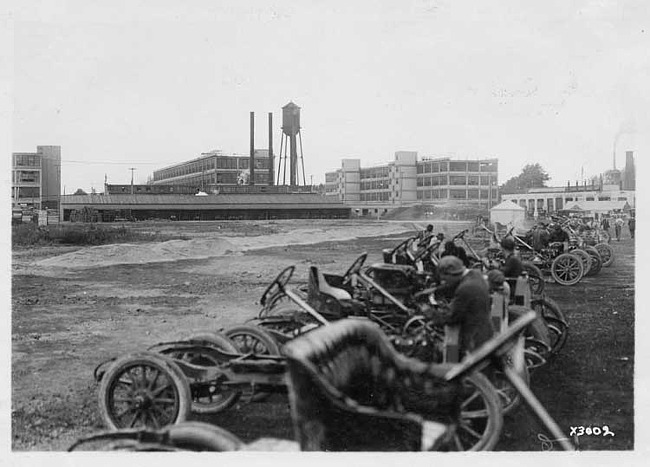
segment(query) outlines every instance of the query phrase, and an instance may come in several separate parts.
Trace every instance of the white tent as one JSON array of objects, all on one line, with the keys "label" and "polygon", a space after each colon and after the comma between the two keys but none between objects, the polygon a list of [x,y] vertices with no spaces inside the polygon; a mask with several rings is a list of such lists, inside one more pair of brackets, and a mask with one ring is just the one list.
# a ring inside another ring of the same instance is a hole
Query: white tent
[{"label": "white tent", "polygon": [[498,223],[504,226],[513,226],[517,227],[523,225],[525,218],[525,209],[522,207],[509,200],[506,200],[490,209],[490,222],[494,224]]}]

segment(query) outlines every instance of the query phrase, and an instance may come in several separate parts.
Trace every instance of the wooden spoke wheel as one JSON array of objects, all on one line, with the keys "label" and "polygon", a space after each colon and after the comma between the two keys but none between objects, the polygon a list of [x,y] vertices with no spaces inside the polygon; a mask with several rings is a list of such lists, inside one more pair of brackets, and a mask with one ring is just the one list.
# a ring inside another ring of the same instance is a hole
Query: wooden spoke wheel
[{"label": "wooden spoke wheel", "polygon": [[598,251],[595,247],[591,246],[585,246],[583,250],[590,255],[591,261],[591,266],[588,273],[585,275],[593,276],[599,273],[602,267],[602,259]]},{"label": "wooden spoke wheel", "polygon": [[249,325],[239,325],[225,330],[224,333],[233,343],[239,353],[261,355],[280,355],[280,350],[278,345],[272,335],[262,328],[257,326]]},{"label": "wooden spoke wheel", "polygon": [[603,267],[608,267],[612,265],[614,261],[614,253],[613,249],[609,244],[605,243],[597,243],[594,248],[597,250],[601,257]]},{"label": "wooden spoke wheel", "polygon": [[530,261],[522,261],[523,268],[527,272],[529,284],[533,295],[540,295],[544,292],[545,286],[544,277],[542,271],[534,264]]},{"label": "wooden spoke wheel", "polygon": [[575,248],[569,252],[579,257],[582,263],[583,267],[583,276],[587,276],[589,274],[591,267],[591,258],[588,253],[584,250],[580,248]]},{"label": "wooden spoke wheel", "polygon": [[[519,406],[521,402],[521,395],[507,378],[503,372],[495,369],[490,380],[498,394],[502,409],[503,414],[505,415],[509,414]],[[527,365],[524,365],[522,370],[519,375],[528,385],[531,377]],[[508,361],[504,364],[510,364]]]},{"label": "wooden spoke wheel", "polygon": [[[209,382],[190,383],[192,403],[191,408],[193,413],[206,414],[214,414],[225,410],[232,406],[241,396],[241,392],[236,390],[230,389],[216,381]],[[194,334],[189,340],[191,342],[204,342],[228,353],[235,354],[239,352],[235,345],[230,341],[228,337],[219,333],[211,332]],[[219,366],[223,363],[212,357],[210,354],[201,352],[173,352],[169,354],[174,358],[185,361],[194,365],[209,367]]]},{"label": "wooden spoke wheel", "polygon": [[483,374],[476,372],[462,378],[465,397],[461,405],[460,420],[454,436],[454,446],[459,451],[480,451],[493,449],[499,440],[503,427],[503,417],[500,398],[495,388]]},{"label": "wooden spoke wheel", "polygon": [[155,429],[186,420],[191,411],[191,400],[189,384],[183,373],[172,360],[160,354],[145,352],[129,355],[118,359],[110,366],[102,378],[99,391],[99,404],[100,414],[107,427],[112,429],[149,427]]},{"label": "wooden spoke wheel", "polygon": [[[252,325],[240,325],[225,330],[224,333],[232,342],[235,346],[238,352],[244,354],[267,355],[280,355],[280,348],[273,336],[267,331],[264,328]],[[251,397],[251,401],[260,402],[266,400],[271,394],[267,392],[257,390]]]},{"label": "wooden spoke wheel", "polygon": [[550,340],[551,353],[549,358],[557,354],[562,349],[566,342],[568,335],[568,325],[565,317],[558,304],[553,299],[546,297],[533,299],[531,303],[532,308],[540,314],[548,329]]},{"label": "wooden spoke wheel", "polygon": [[580,258],[575,255],[568,253],[563,253],[554,260],[551,266],[551,274],[556,283],[563,285],[573,285],[579,282],[583,275],[584,271],[583,264]]}]

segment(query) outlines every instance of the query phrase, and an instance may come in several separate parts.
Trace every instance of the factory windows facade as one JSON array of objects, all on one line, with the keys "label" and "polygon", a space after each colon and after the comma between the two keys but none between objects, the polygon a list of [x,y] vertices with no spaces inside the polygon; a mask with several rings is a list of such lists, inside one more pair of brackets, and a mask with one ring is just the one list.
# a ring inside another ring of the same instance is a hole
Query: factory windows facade
[{"label": "factory windows facade", "polygon": [[61,146],[37,146],[37,153],[12,153],[12,204],[16,207],[39,210],[46,209],[59,210],[61,190],[61,179],[60,175],[61,165]]},{"label": "factory windows facade", "polygon": [[337,197],[348,204],[378,204],[400,206],[428,203],[443,204],[450,203],[490,207],[498,203],[498,159],[466,160],[454,160],[447,158],[417,160],[417,153],[402,151],[395,154],[395,161],[379,167],[361,168],[359,159],[347,160],[347,166],[336,171],[326,173],[325,193]]},{"label": "factory windows facade", "polygon": [[[225,155],[219,151],[204,154],[199,158],[154,171],[152,185],[175,185],[192,186],[202,190],[218,190],[219,186],[225,186],[249,184],[250,168],[250,156],[238,155]],[[256,150],[254,159],[255,169],[255,185],[270,185],[272,181],[270,177],[268,150]]]}]

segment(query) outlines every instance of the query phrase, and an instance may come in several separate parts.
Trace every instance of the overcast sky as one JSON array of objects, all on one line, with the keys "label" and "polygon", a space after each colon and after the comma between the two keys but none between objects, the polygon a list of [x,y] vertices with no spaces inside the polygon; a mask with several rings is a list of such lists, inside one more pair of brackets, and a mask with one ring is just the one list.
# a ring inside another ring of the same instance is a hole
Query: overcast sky
[{"label": "overcast sky", "polygon": [[62,182],[68,194],[78,188],[102,190],[105,173],[110,183],[129,183],[133,166],[136,183],[144,183],[154,169],[193,158],[212,149],[248,154],[249,146],[249,111],[256,112],[256,148],[268,147],[267,113],[274,112],[275,153],[279,153],[281,108],[291,100],[302,108],[301,118],[305,173],[321,183],[326,172],[340,167],[342,158],[360,158],[365,166],[391,161],[396,150],[415,150],[421,157],[500,158],[500,183],[517,174],[526,163],[540,162],[557,184],[610,169],[615,148],[618,168],[623,167],[625,151],[647,152],[650,68],[648,6],[647,0],[526,2],[513,0],[483,2],[459,0],[342,1],[142,0],[108,1],[69,0],[17,2],[12,14],[14,35],[13,124],[12,151],[35,151],[37,144],[62,146]]}]

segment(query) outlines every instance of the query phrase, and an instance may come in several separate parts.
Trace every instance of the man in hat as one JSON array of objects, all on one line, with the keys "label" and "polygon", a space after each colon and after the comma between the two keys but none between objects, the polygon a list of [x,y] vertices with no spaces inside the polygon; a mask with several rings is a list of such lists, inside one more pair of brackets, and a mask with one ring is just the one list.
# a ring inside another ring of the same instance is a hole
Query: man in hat
[{"label": "man in hat", "polygon": [[442,285],[453,295],[449,306],[444,308],[438,308],[425,305],[421,307],[426,317],[432,320],[434,324],[456,324],[460,326],[461,346],[461,351],[470,353],[492,337],[494,331],[490,317],[490,300],[488,285],[480,271],[473,269],[467,269],[459,258],[449,255],[441,258],[438,268]]},{"label": "man in hat", "polygon": [[544,222],[542,222],[535,226],[532,232],[532,246],[536,251],[540,251],[548,245],[550,235],[546,225]]},{"label": "man in hat", "polygon": [[455,244],[454,240],[449,240],[444,244],[444,248],[441,255],[442,257],[449,256],[453,256],[460,259],[466,268],[471,264],[464,248]]},{"label": "man in hat", "polygon": [[[500,268],[490,270],[487,274],[489,288],[491,292],[503,285],[504,281],[508,278],[517,278],[524,272],[523,264],[519,257],[515,254],[515,242],[513,238],[509,236],[503,238],[500,243],[501,248],[504,258],[504,260]],[[511,299],[514,298],[514,287],[510,289]]]},{"label": "man in hat", "polygon": [[505,260],[503,265],[500,269],[503,274],[506,278],[515,278],[520,276],[523,272],[523,263],[515,253],[515,240],[509,236],[503,238],[500,243],[500,244]]},{"label": "man in hat", "polygon": [[563,229],[561,225],[556,223],[553,227],[551,231],[549,241],[551,242],[562,243],[563,247],[562,248],[562,252],[567,252],[569,244],[570,238],[568,233]]},{"label": "man in hat", "polygon": [[614,223],[615,230],[615,234],[618,242],[619,241],[620,241],[621,236],[622,228],[624,224],[624,221],[621,216],[617,217]]}]

